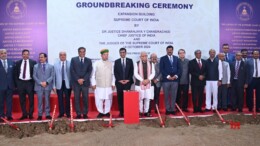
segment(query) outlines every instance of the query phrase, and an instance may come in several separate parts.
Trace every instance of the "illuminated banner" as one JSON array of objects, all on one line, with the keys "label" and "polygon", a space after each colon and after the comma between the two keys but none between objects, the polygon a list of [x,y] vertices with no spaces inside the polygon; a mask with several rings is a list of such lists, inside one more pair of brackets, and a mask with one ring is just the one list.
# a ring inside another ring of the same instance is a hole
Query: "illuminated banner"
[{"label": "illuminated banner", "polygon": [[30,50],[31,58],[38,60],[38,53],[43,52],[48,53],[47,44],[47,17],[46,0],[0,0],[0,38],[1,42],[0,44],[0,48],[5,48],[8,52],[8,57],[14,59],[12,60],[17,60],[21,59],[21,53],[24,48]]},{"label": "illuminated banner", "polygon": [[238,0],[234,1],[220,0],[220,45],[225,44],[223,43],[228,43],[230,47],[232,52],[236,52],[241,50],[242,49],[246,49],[250,50],[255,49],[259,49],[260,47],[260,16],[259,18],[260,11],[259,6],[260,8],[260,1],[256,1]]}]

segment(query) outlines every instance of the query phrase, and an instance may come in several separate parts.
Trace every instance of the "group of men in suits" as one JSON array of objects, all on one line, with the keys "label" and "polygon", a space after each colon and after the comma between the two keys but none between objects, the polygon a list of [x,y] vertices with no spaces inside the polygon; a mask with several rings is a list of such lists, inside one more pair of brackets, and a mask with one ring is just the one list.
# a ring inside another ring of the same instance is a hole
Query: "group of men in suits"
[{"label": "group of men in suits", "polygon": [[[50,65],[47,61],[47,54],[43,53],[39,53],[39,63],[29,58],[30,53],[29,50],[22,50],[22,59],[14,62],[7,58],[7,51],[4,49],[0,49],[0,117],[5,117],[9,120],[13,120],[12,115],[12,97],[14,89],[17,88],[19,96],[22,113],[20,120],[27,119],[33,119],[34,107],[34,90],[37,94],[38,102],[38,120],[42,120],[43,110],[43,99],[45,99],[45,113],[46,119],[51,119],[50,112],[50,94],[52,90],[58,95],[59,111],[59,118],[65,116],[70,117],[70,100],[72,88],[74,92],[76,114],[76,118],[88,118],[88,96],[90,86],[94,90],[95,96],[95,102],[99,113],[97,117],[109,116],[112,103],[112,93],[116,86],[119,111],[119,116],[124,118],[124,103],[123,90],[130,90],[135,78],[135,88],[139,93],[139,105],[140,113],[144,113],[145,116],[150,116],[151,111],[159,102],[161,87],[163,87],[166,115],[175,114],[175,103],[179,103],[184,112],[188,112],[188,102],[189,82],[191,86],[193,109],[193,113],[213,111],[217,109],[227,111],[229,104],[232,110],[242,112],[244,101],[244,89],[246,92],[246,102],[250,112],[253,108],[253,90],[256,89],[256,111],[259,112],[260,108],[260,71],[259,50],[252,50],[252,58],[247,58],[248,51],[244,49],[234,55],[230,53],[228,44],[222,46],[222,52],[216,56],[216,51],[212,49],[209,52],[209,58],[205,60],[201,58],[202,53],[199,49],[194,52],[195,58],[189,61],[185,56],[186,52],[183,48],[178,51],[178,57],[173,54],[174,46],[167,46],[165,55],[159,61],[156,54],[152,53],[149,60],[146,52],[140,52],[140,60],[134,63],[131,59],[126,57],[127,52],[125,48],[119,49],[120,58],[113,63],[108,61],[109,49],[104,49],[100,51],[102,60],[95,62],[93,66],[91,60],[86,57],[86,49],[83,47],[78,48],[78,56],[74,57],[68,62],[66,52],[62,51],[59,54],[59,60],[54,65]],[[206,106],[204,111],[202,109],[204,90],[206,88]],[[26,109],[26,96],[28,96],[29,102],[29,110]],[[4,103],[6,103],[6,112],[4,112]],[[154,98],[154,105],[149,104]],[[83,103],[82,107],[80,103],[81,96]],[[213,105],[211,101],[213,95]]]}]

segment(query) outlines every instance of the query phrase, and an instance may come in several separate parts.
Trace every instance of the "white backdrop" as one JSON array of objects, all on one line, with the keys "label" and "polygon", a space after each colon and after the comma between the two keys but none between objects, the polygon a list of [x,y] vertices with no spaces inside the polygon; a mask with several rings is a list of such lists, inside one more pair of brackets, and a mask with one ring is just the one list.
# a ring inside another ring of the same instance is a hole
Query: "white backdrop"
[{"label": "white backdrop", "polygon": [[[98,2],[110,2],[149,3],[150,7],[146,8],[84,8],[78,4],[78,8],[76,3],[85,1],[69,0],[47,0],[48,30],[48,48],[49,62],[52,63],[58,58],[59,51],[66,51],[69,58],[76,56],[78,47],[82,46],[87,49],[86,56],[92,59],[96,59],[100,58],[99,50],[107,47],[110,51],[110,60],[116,60],[119,56],[118,50],[122,47],[126,47],[129,57],[137,61],[140,51],[146,51],[149,53],[157,53],[159,58],[166,54],[165,47],[171,44],[175,47],[174,54],[177,55],[177,49],[183,48],[186,50],[188,58],[194,58],[193,52],[197,49],[201,49],[204,57],[208,57],[208,49],[215,48],[218,53],[219,43],[219,0],[164,0],[163,2],[160,0],[149,1],[141,0],[106,0],[108,1],[99,0]],[[153,8],[152,3],[174,4],[178,4],[178,9],[171,9]],[[192,8],[184,9],[179,9],[182,5],[192,5]],[[97,2],[96,0],[84,2]],[[142,43],[141,45],[137,43]]]}]

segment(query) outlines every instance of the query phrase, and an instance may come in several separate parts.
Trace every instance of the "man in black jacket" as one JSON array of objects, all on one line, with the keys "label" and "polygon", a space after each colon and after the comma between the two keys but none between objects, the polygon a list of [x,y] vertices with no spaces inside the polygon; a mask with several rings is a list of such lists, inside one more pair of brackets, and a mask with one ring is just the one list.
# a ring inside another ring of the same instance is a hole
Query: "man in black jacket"
[{"label": "man in black jacket", "polygon": [[247,70],[246,62],[242,61],[242,54],[239,52],[237,52],[235,57],[236,59],[235,61],[230,64],[231,75],[232,97],[231,95],[232,107],[232,111],[236,111],[237,107],[239,112],[242,112],[243,105],[244,101],[243,96],[244,98],[244,88],[247,88],[248,85]]},{"label": "man in black jacket", "polygon": [[[30,53],[29,50],[23,50],[22,53],[22,59],[16,62],[14,70],[14,74],[15,84],[18,90],[18,92],[20,100],[20,104],[22,111],[22,116],[20,119],[20,120],[27,119],[25,118],[33,119],[34,105],[34,89],[33,70],[34,66],[36,63],[37,62],[29,58]],[[26,106],[26,94],[28,95],[29,103],[29,110],[27,113]]]},{"label": "man in black jacket", "polygon": [[201,52],[200,50],[196,50],[195,53],[195,59],[191,60],[189,63],[189,72],[191,75],[191,81],[192,99],[193,103],[194,113],[201,112],[203,112],[201,108],[202,106],[203,96],[204,88],[206,83],[205,79],[206,73],[206,61],[203,59],[201,59]]},{"label": "man in black jacket", "polygon": [[123,90],[130,90],[133,83],[133,72],[134,70],[133,63],[132,59],[126,57],[126,54],[127,52],[125,48],[120,48],[119,52],[120,54],[120,58],[115,61],[114,68],[114,74],[116,81],[115,85],[116,85],[118,101],[119,112],[119,117],[123,117],[124,115],[124,108],[123,104],[124,104]]}]

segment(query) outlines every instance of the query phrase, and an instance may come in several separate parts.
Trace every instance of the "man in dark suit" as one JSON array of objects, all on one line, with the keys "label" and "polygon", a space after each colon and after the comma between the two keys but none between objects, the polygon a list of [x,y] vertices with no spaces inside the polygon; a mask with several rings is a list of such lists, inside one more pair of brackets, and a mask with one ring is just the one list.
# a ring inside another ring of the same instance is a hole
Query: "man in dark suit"
[{"label": "man in dark suit", "polygon": [[236,55],[236,60],[230,64],[231,76],[231,83],[232,89],[231,93],[232,93],[231,99],[232,103],[232,111],[236,111],[237,107],[239,112],[242,112],[244,98],[244,88],[247,88],[248,85],[247,70],[246,62],[242,61],[242,54],[239,52],[237,52]]},{"label": "man in dark suit", "polygon": [[[33,72],[33,68],[36,63],[37,62],[29,58],[30,53],[29,50],[23,50],[22,53],[22,59],[16,62],[14,70],[14,74],[15,84],[17,88],[20,100],[20,104],[22,111],[22,118],[21,116],[20,120],[26,119],[28,115],[29,120],[30,119],[33,119],[34,105],[34,87]],[[27,113],[26,106],[26,94],[28,95],[29,103],[29,110]]]},{"label": "man in dark suit", "polygon": [[259,112],[260,110],[260,65],[259,54],[259,50],[254,50],[252,53],[253,58],[249,59],[248,59],[247,63],[248,69],[247,67],[248,78],[248,82],[247,95],[246,99],[249,110],[251,112],[253,108],[253,91],[255,88],[256,92],[256,111]]},{"label": "man in dark suit", "polygon": [[[7,59],[7,53],[6,49],[0,49],[0,60],[1,58],[0,65],[0,118],[6,116],[8,120],[13,120],[12,115],[12,98],[14,86],[13,74],[14,62],[9,59]],[[4,103],[6,100],[6,115],[4,112]],[[2,122],[2,119],[0,119],[0,122]]]},{"label": "man in dark suit", "polygon": [[166,115],[172,114],[173,115],[175,114],[174,110],[175,108],[175,104],[177,93],[179,81],[179,79],[181,76],[181,66],[178,57],[173,55],[173,46],[167,46],[166,51],[167,51],[167,55],[163,56],[160,60],[160,69],[162,76],[162,85],[164,94],[166,110]]},{"label": "man in dark suit", "polygon": [[120,58],[115,61],[114,68],[114,74],[116,81],[116,85],[118,101],[119,112],[119,117],[123,117],[124,115],[124,108],[123,104],[124,104],[123,90],[130,90],[133,83],[133,72],[134,70],[133,63],[132,59],[128,58],[126,58],[126,49],[124,48],[120,48],[119,52],[120,54]]},{"label": "man in dark suit", "polygon": [[[90,84],[90,80],[92,71],[92,63],[90,59],[86,57],[85,58],[86,50],[84,47],[80,47],[79,49],[78,47],[78,52],[79,56],[75,57],[74,56],[71,60],[70,71],[71,75],[72,87],[74,91],[75,104],[76,114],[77,114],[76,118],[79,119],[81,118],[81,114],[83,113],[83,118],[86,119],[88,118],[87,113],[88,115],[88,96]],[[82,92],[83,106],[83,112],[81,112],[80,105],[80,98]]]},{"label": "man in dark suit", "polygon": [[201,112],[203,112],[201,108],[202,108],[202,104],[203,98],[204,89],[206,82],[205,78],[206,74],[206,61],[203,59],[201,59],[201,52],[200,50],[196,50],[195,53],[195,59],[191,60],[189,63],[189,72],[191,75],[191,81],[192,99],[193,103],[194,113]]}]

